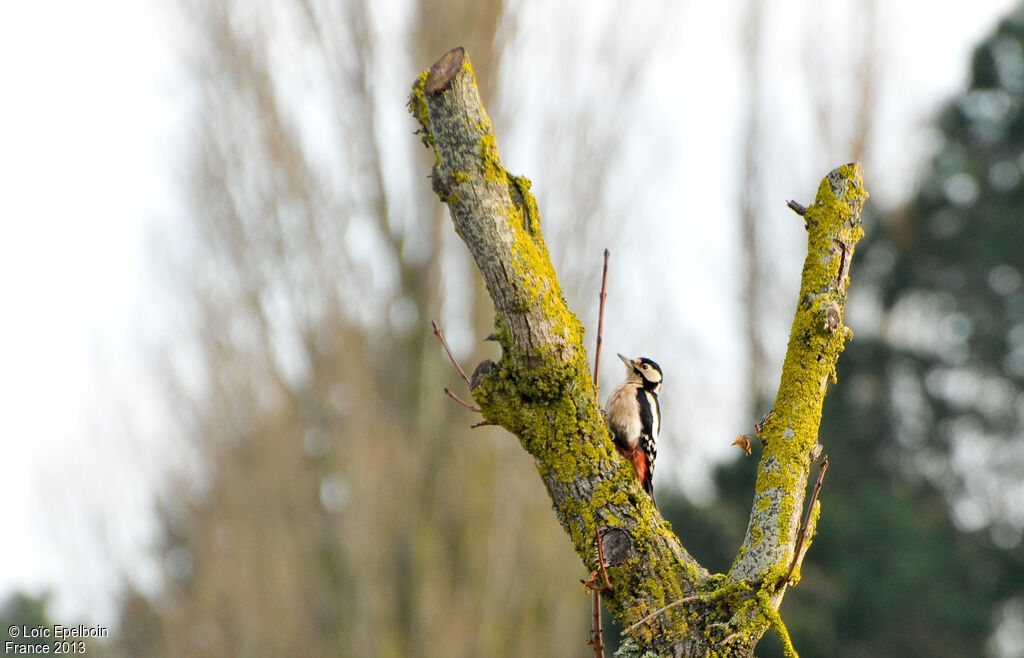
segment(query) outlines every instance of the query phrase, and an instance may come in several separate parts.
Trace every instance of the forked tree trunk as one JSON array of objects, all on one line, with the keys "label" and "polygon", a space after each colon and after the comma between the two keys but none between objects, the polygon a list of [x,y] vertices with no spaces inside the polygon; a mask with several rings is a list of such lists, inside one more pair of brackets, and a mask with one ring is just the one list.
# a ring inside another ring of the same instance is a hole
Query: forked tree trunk
[{"label": "forked tree trunk", "polygon": [[504,352],[498,363],[482,362],[474,375],[472,393],[486,420],[512,431],[533,457],[561,523],[588,571],[596,568],[595,528],[600,525],[604,559],[614,588],[603,595],[608,609],[628,631],[627,653],[681,656],[747,656],[768,628],[774,627],[792,652],[778,609],[788,585],[796,582],[820,509],[815,503],[802,532],[806,490],[811,464],[818,451],[818,429],[824,396],[840,353],[852,332],[842,323],[851,258],[862,233],[859,215],[866,195],[859,164],[846,164],[826,175],[811,206],[790,205],[802,215],[808,232],[808,249],[795,316],[774,411],[760,431],[764,444],[747,534],[728,573],[712,575],[691,556],[639,486],[631,466],[617,455],[600,409],[582,340],[583,327],[566,306],[541,233],[539,212],[527,179],[509,174],[501,164],[491,122],[481,103],[467,53],[458,47],[446,54],[414,83],[410,104],[425,143],[437,156],[432,178],[435,193],[449,206],[454,225],[479,267],[495,305],[497,336]]}]

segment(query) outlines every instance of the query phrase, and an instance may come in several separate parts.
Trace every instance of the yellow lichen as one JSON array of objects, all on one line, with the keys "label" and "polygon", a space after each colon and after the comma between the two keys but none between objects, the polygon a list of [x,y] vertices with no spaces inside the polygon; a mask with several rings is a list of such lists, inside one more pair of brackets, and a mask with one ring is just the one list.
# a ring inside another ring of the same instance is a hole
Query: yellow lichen
[{"label": "yellow lichen", "polygon": [[[425,87],[429,72],[425,70],[418,77],[412,88],[409,101],[410,112],[420,125],[419,131],[423,144],[428,148],[435,148],[435,139],[429,128],[430,123],[429,112],[425,96]],[[436,164],[440,164],[440,155],[435,151]]]},{"label": "yellow lichen", "polygon": [[798,658],[798,655],[793,645],[786,627],[779,613],[772,605],[767,594],[763,589],[757,592],[756,598],[760,607],[760,612],[765,618],[772,629],[776,632],[783,646],[783,652],[786,658]]},{"label": "yellow lichen", "polygon": [[503,183],[506,178],[506,174],[505,170],[501,164],[498,153],[496,139],[493,132],[484,132],[478,140],[479,146],[479,156],[483,169],[483,176],[486,181],[494,183]]}]

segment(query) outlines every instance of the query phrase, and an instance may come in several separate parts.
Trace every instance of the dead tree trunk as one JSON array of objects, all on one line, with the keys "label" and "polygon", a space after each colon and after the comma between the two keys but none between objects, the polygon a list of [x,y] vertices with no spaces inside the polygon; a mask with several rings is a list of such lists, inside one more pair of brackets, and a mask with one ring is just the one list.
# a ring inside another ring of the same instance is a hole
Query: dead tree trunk
[{"label": "dead tree trunk", "polygon": [[676,656],[747,656],[769,627],[776,628],[791,653],[785,628],[777,611],[788,585],[796,581],[820,508],[814,503],[805,532],[800,527],[811,464],[819,449],[817,439],[823,399],[840,353],[852,332],[842,324],[851,258],[861,233],[859,213],[866,197],[859,164],[842,165],[823,180],[811,207],[790,204],[803,217],[808,233],[808,250],[792,331],[774,411],[760,433],[764,442],[748,530],[728,574],[711,574],[690,555],[638,485],[632,469],[614,450],[590,377],[581,324],[566,306],[541,233],[539,212],[527,179],[509,174],[501,165],[491,121],[481,104],[467,53],[460,47],[447,53],[414,83],[410,104],[425,143],[437,154],[432,179],[435,192],[449,206],[455,228],[476,261],[495,305],[497,336],[504,354],[496,364],[486,360],[474,372],[472,393],[486,420],[510,430],[534,458],[558,517],[588,571],[597,568],[594,546],[595,526],[600,526],[604,558],[614,589],[604,594],[607,607],[626,629],[630,651]]}]

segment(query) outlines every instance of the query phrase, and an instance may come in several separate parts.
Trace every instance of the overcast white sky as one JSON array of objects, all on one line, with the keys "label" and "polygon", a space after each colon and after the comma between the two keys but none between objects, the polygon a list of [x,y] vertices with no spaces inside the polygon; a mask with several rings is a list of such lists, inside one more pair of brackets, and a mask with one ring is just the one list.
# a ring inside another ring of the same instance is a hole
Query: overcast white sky
[{"label": "overcast white sky", "polygon": [[[0,331],[0,511],[6,534],[0,544],[0,598],[15,587],[56,592],[55,622],[69,624],[83,617],[104,624],[113,620],[109,592],[117,564],[144,564],[138,559],[152,528],[147,485],[158,477],[160,455],[130,439],[139,427],[127,427],[114,411],[121,405],[133,409],[148,406],[142,349],[152,329],[146,322],[153,275],[150,239],[173,224],[185,129],[183,92],[170,11],[153,0],[38,0],[0,3],[0,295],[5,311]],[[909,181],[925,140],[905,132],[928,117],[939,102],[964,84],[968,51],[1014,3],[1009,0],[979,0],[939,5],[923,0],[883,2],[888,35],[884,57],[890,89],[884,114],[896,128],[891,157],[904,159],[902,187]],[[690,19],[707,22],[679,38],[705,41],[708,52],[732,42],[737,3],[722,3],[722,8],[689,11]],[[874,199],[892,202],[899,193],[881,183]],[[767,41],[772,48],[793,48],[783,34]],[[107,542],[95,546],[95,526],[106,527]],[[711,152],[721,145],[693,143],[688,147]],[[147,579],[145,566],[135,566],[133,578]],[[703,87],[702,96],[715,96],[715,88]],[[147,423],[145,412],[133,422]],[[119,516],[110,518],[116,502]]]},{"label": "overcast white sky", "polygon": [[[123,494],[140,492],[109,486],[125,480],[122,470],[135,459],[118,461],[117,446],[95,440],[100,432],[113,430],[108,384],[119,379],[126,393],[133,383],[122,381],[139,361],[139,330],[144,327],[149,231],[172,212],[181,102],[176,99],[174,54],[165,15],[147,0],[53,1],[0,3],[0,226],[0,296],[5,310],[0,329],[0,513],[6,532],[0,546],[0,596],[15,587],[53,588],[63,609],[85,614],[112,575],[99,557],[115,546],[81,547],[81,560],[70,560],[67,544],[82,543],[91,533],[78,531],[103,522],[117,528],[100,510]],[[143,526],[134,518],[126,526],[137,547]]]}]

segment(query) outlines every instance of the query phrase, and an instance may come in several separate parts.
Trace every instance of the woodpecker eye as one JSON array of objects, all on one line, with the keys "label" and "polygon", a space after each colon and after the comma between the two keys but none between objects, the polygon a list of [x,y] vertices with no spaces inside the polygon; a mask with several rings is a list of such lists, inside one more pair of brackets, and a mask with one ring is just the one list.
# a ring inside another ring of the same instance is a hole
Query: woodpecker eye
[{"label": "woodpecker eye", "polygon": [[649,369],[649,365],[648,364],[644,364],[640,367],[645,370]]}]

